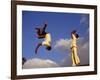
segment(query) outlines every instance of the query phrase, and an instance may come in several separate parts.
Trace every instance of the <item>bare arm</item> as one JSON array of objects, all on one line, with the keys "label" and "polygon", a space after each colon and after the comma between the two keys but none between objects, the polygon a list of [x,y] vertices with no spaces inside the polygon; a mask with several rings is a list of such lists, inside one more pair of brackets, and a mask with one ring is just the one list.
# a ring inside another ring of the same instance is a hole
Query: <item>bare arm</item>
[{"label": "bare arm", "polygon": [[40,29],[36,27],[35,29],[38,30]]},{"label": "bare arm", "polygon": [[37,52],[40,46],[42,46],[42,43],[39,43],[36,48],[35,50],[35,54],[37,54]]},{"label": "bare arm", "polygon": [[36,31],[39,36],[40,33],[40,28],[35,28]]},{"label": "bare arm", "polygon": [[47,26],[47,23],[45,23],[43,29],[44,32]]}]

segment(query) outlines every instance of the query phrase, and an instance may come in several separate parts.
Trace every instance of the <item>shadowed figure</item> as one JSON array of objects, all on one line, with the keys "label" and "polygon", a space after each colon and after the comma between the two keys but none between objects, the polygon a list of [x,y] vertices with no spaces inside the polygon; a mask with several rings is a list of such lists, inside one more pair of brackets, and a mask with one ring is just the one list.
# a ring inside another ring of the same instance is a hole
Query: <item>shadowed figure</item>
[{"label": "shadowed figure", "polygon": [[22,61],[23,66],[26,61],[27,61],[25,57],[24,58],[23,56]]},{"label": "shadowed figure", "polygon": [[35,54],[37,54],[38,48],[41,46],[46,46],[47,51],[48,50],[51,50],[51,34],[46,32],[45,30],[47,27],[47,23],[44,23],[44,26],[41,28],[35,28],[37,32],[37,38],[40,39],[44,39],[44,41],[38,44],[35,50]]}]

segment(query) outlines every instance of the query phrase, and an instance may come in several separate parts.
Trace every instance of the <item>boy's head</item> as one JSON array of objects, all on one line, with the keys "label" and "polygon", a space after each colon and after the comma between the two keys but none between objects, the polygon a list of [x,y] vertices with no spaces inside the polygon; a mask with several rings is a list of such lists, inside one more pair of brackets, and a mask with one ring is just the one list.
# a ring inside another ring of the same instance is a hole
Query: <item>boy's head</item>
[{"label": "boy's head", "polygon": [[79,38],[79,35],[77,34],[75,34],[76,38]]},{"label": "boy's head", "polygon": [[73,34],[74,34],[76,38],[79,38],[79,36],[76,32],[78,31],[74,30],[70,33]]},{"label": "boy's head", "polygon": [[51,46],[46,47],[47,50],[50,51],[51,50]]},{"label": "boy's head", "polygon": [[76,32],[76,30],[74,30],[70,33],[75,34]]}]

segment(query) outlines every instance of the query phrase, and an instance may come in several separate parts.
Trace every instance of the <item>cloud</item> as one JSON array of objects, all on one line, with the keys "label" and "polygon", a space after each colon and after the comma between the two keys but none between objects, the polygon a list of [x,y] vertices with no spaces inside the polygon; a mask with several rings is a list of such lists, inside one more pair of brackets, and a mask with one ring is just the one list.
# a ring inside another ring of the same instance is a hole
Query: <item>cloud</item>
[{"label": "cloud", "polygon": [[[63,52],[67,53],[67,54],[63,60],[62,61],[61,65],[64,66],[71,66],[72,62],[71,61],[71,53],[70,55],[71,51],[70,47],[71,45],[71,39],[61,39],[57,41],[56,42],[56,43],[54,47],[56,50],[61,51],[61,54]],[[78,54],[80,58],[81,64],[81,65],[85,65],[89,64],[89,41],[88,37],[84,37],[86,38],[79,38],[77,42],[78,48]]]},{"label": "cloud", "polygon": [[80,20],[80,24],[86,24],[87,25],[89,21],[88,20],[88,16],[86,15],[82,15]]},{"label": "cloud", "polygon": [[78,42],[78,48],[79,46],[78,53],[80,58],[81,64],[82,65],[88,65],[89,63],[89,39],[87,38],[81,38]]},{"label": "cloud", "polygon": [[55,49],[62,50],[60,51],[65,51],[70,49],[71,41],[71,39],[61,39],[57,41],[56,42],[54,48]]},{"label": "cloud", "polygon": [[58,67],[59,65],[55,62],[51,60],[47,59],[34,58],[32,59],[27,60],[23,66],[23,69],[27,69],[36,68],[45,68],[54,67]]},{"label": "cloud", "polygon": [[[87,41],[87,42],[84,42],[84,44],[83,45],[79,45],[79,48],[80,48],[78,53],[80,57],[80,60],[81,60],[81,64],[84,64],[86,65],[89,64],[89,42]],[[81,48],[80,47],[81,47]]]},{"label": "cloud", "polygon": [[80,23],[84,23],[86,19],[85,15],[84,17],[83,15],[80,20]]},{"label": "cloud", "polygon": [[60,64],[62,68],[63,67],[71,67],[72,65],[71,54],[67,54],[69,55],[65,55],[65,56],[62,60]]},{"label": "cloud", "polygon": [[[45,59],[35,58],[27,60],[23,66],[24,69],[39,68],[43,68],[58,67],[67,67],[72,65],[71,56],[71,48],[70,50],[71,43],[71,39],[60,39],[56,41],[54,46],[54,50],[56,50],[60,52],[60,53],[64,53],[62,52],[66,53],[61,55],[64,55],[64,58],[58,63],[56,63],[56,62],[49,59]],[[83,37],[79,38],[77,42],[78,48],[78,54],[80,58],[81,64],[81,65],[85,65],[89,64],[89,41],[88,37]]]}]

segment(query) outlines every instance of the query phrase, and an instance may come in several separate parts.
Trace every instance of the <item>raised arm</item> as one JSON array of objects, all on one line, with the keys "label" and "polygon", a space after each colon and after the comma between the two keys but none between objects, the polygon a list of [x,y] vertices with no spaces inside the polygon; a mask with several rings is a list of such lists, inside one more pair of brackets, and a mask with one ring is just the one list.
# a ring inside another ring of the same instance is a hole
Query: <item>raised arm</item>
[{"label": "raised arm", "polygon": [[73,30],[71,33],[72,40],[73,39],[75,39],[75,36],[76,30]]},{"label": "raised arm", "polygon": [[73,39],[78,38],[79,38],[79,36],[76,32],[76,30],[73,30],[71,33],[71,35]]},{"label": "raised arm", "polygon": [[44,23],[43,31],[45,31],[46,27],[47,27],[47,23]]}]

